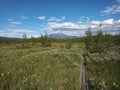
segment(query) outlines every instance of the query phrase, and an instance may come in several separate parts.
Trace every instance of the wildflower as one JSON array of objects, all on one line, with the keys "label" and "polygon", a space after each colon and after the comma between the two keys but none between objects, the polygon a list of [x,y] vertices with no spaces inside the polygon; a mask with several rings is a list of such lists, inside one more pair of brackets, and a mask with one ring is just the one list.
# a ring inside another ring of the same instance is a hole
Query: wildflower
[{"label": "wildflower", "polygon": [[114,81],[113,85],[115,86],[116,84]]},{"label": "wildflower", "polygon": [[21,90],[22,90],[21,86],[20,89]]},{"label": "wildflower", "polygon": [[10,73],[8,70],[7,74],[9,75]]},{"label": "wildflower", "polygon": [[1,76],[4,76],[4,73],[2,73]]},{"label": "wildflower", "polygon": [[20,69],[20,72],[22,72],[22,69]]},{"label": "wildflower", "polygon": [[13,70],[15,70],[15,67],[13,67]]}]

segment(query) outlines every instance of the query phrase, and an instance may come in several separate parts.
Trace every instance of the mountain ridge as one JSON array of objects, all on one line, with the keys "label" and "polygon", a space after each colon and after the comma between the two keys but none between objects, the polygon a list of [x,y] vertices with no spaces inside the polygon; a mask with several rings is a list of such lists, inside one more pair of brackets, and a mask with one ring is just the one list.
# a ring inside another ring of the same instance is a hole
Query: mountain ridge
[{"label": "mountain ridge", "polygon": [[70,36],[63,33],[55,33],[53,34],[49,34],[48,36],[49,38],[60,39],[68,39],[73,38],[77,38],[77,36]]},{"label": "mountain ridge", "polygon": [[[66,34],[62,33],[54,33],[52,34],[48,34],[48,38],[59,39],[67,39],[74,38],[78,38],[78,36],[70,36]],[[6,37],[0,36],[0,40],[6,40],[13,39],[18,40],[23,38],[10,37]]]}]

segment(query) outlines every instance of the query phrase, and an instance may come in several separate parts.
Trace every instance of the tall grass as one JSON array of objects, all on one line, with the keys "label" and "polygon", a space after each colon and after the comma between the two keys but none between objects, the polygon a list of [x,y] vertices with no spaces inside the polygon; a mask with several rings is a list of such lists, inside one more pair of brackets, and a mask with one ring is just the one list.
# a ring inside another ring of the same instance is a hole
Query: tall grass
[{"label": "tall grass", "polygon": [[20,49],[12,49],[0,48],[0,90],[78,90],[79,88],[79,76],[80,72],[79,72],[81,60],[81,49],[77,48],[73,48],[69,49],[63,48],[57,49],[59,48],[38,48]]},{"label": "tall grass", "polygon": [[120,70],[120,52],[115,50],[111,50],[100,54],[95,54],[89,55],[88,64],[88,70],[90,81],[90,86],[91,90],[120,90],[120,76],[119,78]]}]

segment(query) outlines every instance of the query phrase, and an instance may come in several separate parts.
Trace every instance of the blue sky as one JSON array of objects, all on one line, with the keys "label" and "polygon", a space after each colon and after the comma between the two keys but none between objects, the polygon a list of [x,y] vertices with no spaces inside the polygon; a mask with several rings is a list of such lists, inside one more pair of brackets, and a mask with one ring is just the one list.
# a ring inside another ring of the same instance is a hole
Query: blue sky
[{"label": "blue sky", "polygon": [[39,37],[41,35],[39,34],[44,34],[45,30],[48,34],[55,33],[64,33],[70,35],[80,36],[84,36],[85,31],[90,27],[92,32],[94,33],[99,29],[99,25],[101,22],[102,26],[102,31],[105,32],[113,34],[117,34],[120,33],[120,0],[0,0],[0,36],[13,37],[22,37],[23,34],[26,33],[28,37],[32,37],[31,36],[35,37]]}]

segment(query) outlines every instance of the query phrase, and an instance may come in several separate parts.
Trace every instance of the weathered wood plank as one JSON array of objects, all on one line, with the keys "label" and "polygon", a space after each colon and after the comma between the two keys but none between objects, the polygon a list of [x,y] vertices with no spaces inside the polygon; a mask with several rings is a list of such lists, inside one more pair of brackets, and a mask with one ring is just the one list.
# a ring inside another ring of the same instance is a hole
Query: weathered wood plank
[{"label": "weathered wood plank", "polygon": [[89,90],[89,84],[87,72],[86,67],[86,57],[84,53],[83,55],[82,58],[83,56],[82,60],[80,72],[80,90]]}]

